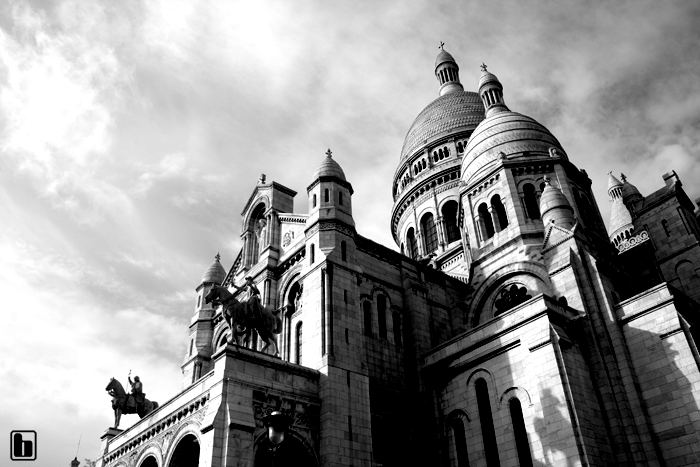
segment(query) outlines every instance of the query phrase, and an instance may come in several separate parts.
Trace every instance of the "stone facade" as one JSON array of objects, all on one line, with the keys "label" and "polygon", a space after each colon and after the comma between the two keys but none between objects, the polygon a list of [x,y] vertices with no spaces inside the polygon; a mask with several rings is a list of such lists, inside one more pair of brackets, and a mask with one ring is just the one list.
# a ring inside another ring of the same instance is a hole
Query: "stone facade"
[{"label": "stone facade", "polygon": [[[697,215],[675,172],[664,175],[665,187],[645,198],[624,178],[611,177],[611,197],[616,206],[609,236],[594,199],[588,174],[576,167],[554,136],[541,123],[507,108],[501,81],[484,67],[477,92],[464,92],[454,58],[442,49],[435,64],[441,95],[421,113],[408,132],[392,188],[395,201],[391,229],[401,254],[356,233],[353,215],[353,188],[329,150],[307,186],[308,213],[291,212],[296,192],[262,176],[241,212],[243,246],[227,273],[216,257],[197,287],[184,362],[182,392],[124,432],[110,429],[104,435],[102,466],[117,467],[188,466],[252,466],[267,434],[262,420],[270,411],[281,411],[291,418],[287,439],[317,465],[571,466],[586,465],[696,465],[700,463],[700,358],[696,344],[700,293],[700,229]],[[214,285],[241,286],[249,276],[258,287],[263,304],[276,312],[282,323],[277,339],[279,357],[263,351],[258,335],[232,345],[222,311],[203,300]]]}]

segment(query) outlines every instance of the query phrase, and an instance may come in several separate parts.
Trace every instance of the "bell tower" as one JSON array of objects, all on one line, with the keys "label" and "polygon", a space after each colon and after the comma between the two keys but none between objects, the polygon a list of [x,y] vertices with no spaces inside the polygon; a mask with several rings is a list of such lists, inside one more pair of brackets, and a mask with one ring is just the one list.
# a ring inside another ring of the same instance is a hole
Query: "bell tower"
[{"label": "bell tower", "polygon": [[185,358],[181,367],[183,375],[183,386],[186,387],[195,382],[212,368],[210,359],[214,349],[212,343],[214,328],[213,318],[215,313],[212,303],[207,304],[205,298],[213,286],[222,284],[226,276],[226,271],[220,262],[221,256],[217,253],[213,261],[202,277],[199,284],[196,288],[196,304],[189,328],[189,336]]}]

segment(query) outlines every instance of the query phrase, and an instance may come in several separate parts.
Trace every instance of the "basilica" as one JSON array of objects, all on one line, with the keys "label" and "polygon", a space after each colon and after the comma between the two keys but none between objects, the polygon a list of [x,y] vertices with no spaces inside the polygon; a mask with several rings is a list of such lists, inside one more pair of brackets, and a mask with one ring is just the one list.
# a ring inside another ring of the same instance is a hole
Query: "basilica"
[{"label": "basilica", "polygon": [[[623,175],[610,174],[607,181],[611,208],[606,230],[586,172],[575,165],[586,154],[569,154],[552,133],[535,119],[508,108],[509,87],[483,65],[478,81],[469,74],[465,91],[456,59],[441,48],[434,64],[439,95],[418,114],[407,132],[388,194],[393,195],[390,229],[397,246],[394,250],[356,233],[352,182],[329,150],[318,164],[305,189],[306,212],[294,212],[295,190],[261,176],[249,198],[241,201],[241,247],[228,271],[217,255],[196,285],[182,369],[183,386],[176,396],[124,431],[110,427],[102,436],[101,466],[130,467],[307,465],[370,466],[417,465],[464,467],[475,466],[700,465],[700,356],[697,345],[700,316],[700,212],[686,194],[679,176],[671,169],[659,178],[659,190],[644,195]],[[234,293],[245,284],[279,320],[274,335],[278,353],[255,331],[243,340],[233,335],[223,308],[207,298],[220,287]]]}]

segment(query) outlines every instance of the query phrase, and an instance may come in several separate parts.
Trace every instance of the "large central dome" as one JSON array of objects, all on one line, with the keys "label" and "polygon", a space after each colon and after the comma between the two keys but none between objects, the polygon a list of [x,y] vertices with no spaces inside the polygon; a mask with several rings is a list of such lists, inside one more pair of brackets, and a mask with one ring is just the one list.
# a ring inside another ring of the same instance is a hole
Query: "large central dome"
[{"label": "large central dome", "polygon": [[472,130],[484,117],[484,109],[482,101],[477,93],[466,91],[454,91],[438,97],[420,112],[409,129],[405,138],[401,153],[401,161],[408,157],[431,141],[445,135],[453,134],[462,130]]}]

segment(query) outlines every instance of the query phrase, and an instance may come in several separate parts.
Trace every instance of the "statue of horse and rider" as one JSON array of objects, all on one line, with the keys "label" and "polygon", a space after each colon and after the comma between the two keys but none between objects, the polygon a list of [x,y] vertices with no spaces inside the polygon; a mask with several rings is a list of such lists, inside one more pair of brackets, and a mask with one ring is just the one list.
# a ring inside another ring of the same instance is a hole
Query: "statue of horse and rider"
[{"label": "statue of horse and rider", "polygon": [[129,373],[128,380],[131,386],[131,393],[127,394],[122,385],[117,379],[111,378],[109,383],[105,389],[112,398],[112,406],[115,416],[114,428],[118,428],[122,414],[130,414],[134,413],[138,414],[141,419],[160,406],[157,402],[146,399],[143,390],[143,386],[138,376],[135,376],[134,381],[132,381]]},{"label": "statue of horse and rider", "polygon": [[[260,293],[250,277],[246,277],[246,282],[244,286],[233,286],[238,290],[232,294],[226,287],[215,285],[205,297],[205,303],[212,302],[216,305],[221,304],[224,318],[231,331],[229,342],[239,345],[247,345],[254,329],[265,344],[261,351],[266,352],[269,347],[273,345],[275,357],[279,355],[279,351],[275,336],[281,332],[282,322],[278,314],[274,312],[269,308],[262,305],[260,298]],[[238,293],[247,291],[247,300],[241,301],[237,300]]]}]

